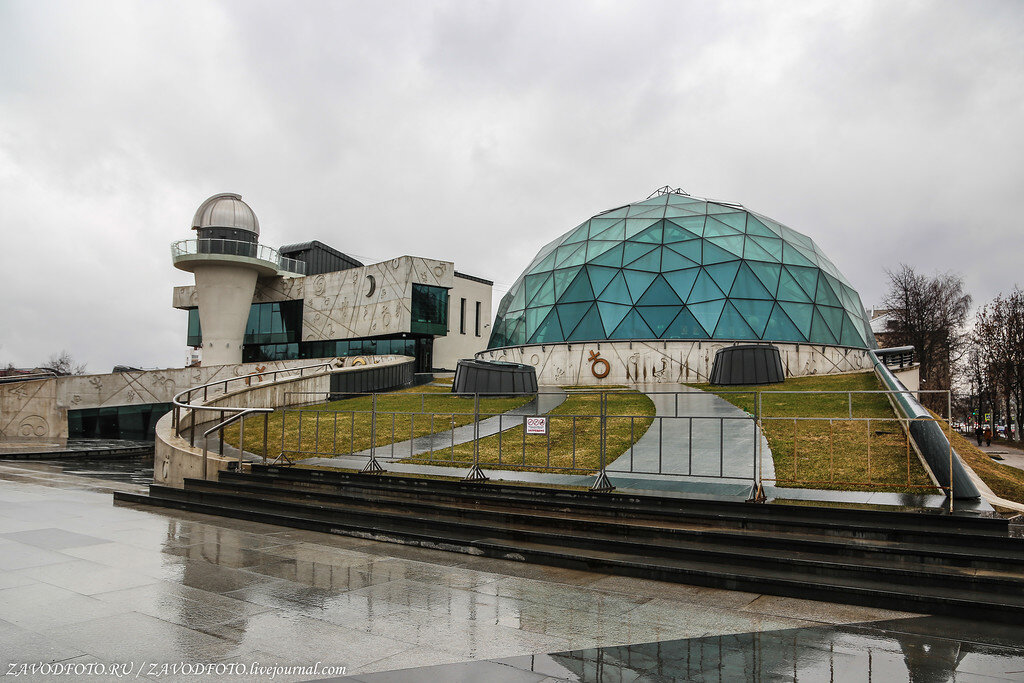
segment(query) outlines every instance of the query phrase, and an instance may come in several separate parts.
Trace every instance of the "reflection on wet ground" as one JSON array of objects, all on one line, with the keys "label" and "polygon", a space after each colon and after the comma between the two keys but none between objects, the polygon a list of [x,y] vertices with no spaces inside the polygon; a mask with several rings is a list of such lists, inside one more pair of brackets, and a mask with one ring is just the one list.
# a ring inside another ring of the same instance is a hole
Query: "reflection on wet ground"
[{"label": "reflection on wet ground", "polygon": [[[348,674],[436,679],[543,680],[549,676],[572,680],[792,678],[867,678],[868,670],[879,680],[957,680],[968,676],[1022,678],[1022,629],[920,617],[912,614],[649,581],[456,554],[183,512],[112,505],[109,490],[140,490],[131,474],[101,478],[97,469],[74,464],[0,463],[0,664],[39,662],[206,662],[345,666]],[[316,676],[292,673],[274,680],[305,680]],[[455,665],[456,670],[434,671],[431,665]]]}]

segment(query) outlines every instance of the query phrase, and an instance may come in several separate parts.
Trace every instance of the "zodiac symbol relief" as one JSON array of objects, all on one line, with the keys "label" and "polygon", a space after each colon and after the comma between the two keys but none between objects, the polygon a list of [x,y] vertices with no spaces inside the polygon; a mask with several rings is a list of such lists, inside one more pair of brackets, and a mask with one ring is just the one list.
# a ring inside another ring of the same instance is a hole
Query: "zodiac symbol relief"
[{"label": "zodiac symbol relief", "polygon": [[[590,351],[588,360],[591,364],[591,371],[594,377],[600,379],[607,377],[610,372],[610,366],[608,362],[600,356],[600,352],[596,351]],[[603,368],[599,370],[599,364]]]},{"label": "zodiac symbol relief", "polygon": [[35,415],[31,415],[24,418],[21,422],[18,429],[18,435],[24,437],[39,437],[46,436],[49,430],[48,423],[42,416]]}]

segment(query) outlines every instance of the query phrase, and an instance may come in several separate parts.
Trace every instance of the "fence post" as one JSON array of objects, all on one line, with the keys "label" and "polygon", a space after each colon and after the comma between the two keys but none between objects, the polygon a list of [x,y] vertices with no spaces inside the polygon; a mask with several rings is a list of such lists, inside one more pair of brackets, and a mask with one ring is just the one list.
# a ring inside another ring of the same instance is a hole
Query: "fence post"
[{"label": "fence post", "polygon": [[[953,453],[951,437],[952,433],[951,396],[951,391],[947,391],[947,440],[949,447],[949,511],[951,515],[954,511],[953,484]],[[1009,432],[1010,419],[1008,414],[1006,422],[1008,426],[1006,431]]]},{"label": "fence post", "polygon": [[606,448],[607,406],[607,393],[602,391],[599,395],[600,399],[599,403],[600,407],[599,432],[599,457],[600,469],[594,482],[590,490],[596,492],[610,492],[615,488],[609,479],[605,470]]},{"label": "fence post", "polygon": [[377,461],[375,455],[375,435],[376,421],[377,393],[372,393],[371,410],[370,449],[370,456],[368,462],[360,472],[362,474],[379,474],[385,471]]},{"label": "fence post", "polygon": [[747,502],[753,502],[762,503],[766,502],[766,496],[763,489],[763,483],[761,477],[761,464],[759,454],[760,450],[761,416],[761,393],[759,390],[756,394],[753,436],[754,440],[753,455],[754,459],[753,466],[753,479],[751,491],[749,496]]},{"label": "fence post", "polygon": [[478,392],[474,394],[474,425],[473,432],[474,436],[473,461],[473,465],[463,478],[463,481],[470,482],[481,482],[488,479],[479,466],[479,447],[480,431],[479,427],[480,413],[480,396]]},{"label": "fence post", "polygon": [[266,464],[267,457],[268,451],[268,429],[269,413],[264,412],[263,437],[263,463]]}]

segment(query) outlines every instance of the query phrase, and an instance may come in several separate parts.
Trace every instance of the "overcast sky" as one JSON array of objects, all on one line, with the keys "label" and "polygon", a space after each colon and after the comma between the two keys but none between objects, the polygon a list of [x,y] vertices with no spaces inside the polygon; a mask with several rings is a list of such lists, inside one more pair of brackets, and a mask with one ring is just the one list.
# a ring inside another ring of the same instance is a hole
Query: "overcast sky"
[{"label": "overcast sky", "polygon": [[542,245],[599,211],[646,197],[668,184],[694,195],[739,202],[813,237],[872,306],[886,291],[886,270],[904,261],[927,273],[953,271],[963,275],[968,291],[981,302],[1020,283],[1024,205],[1024,1],[941,2],[489,2],[64,2],[0,0],[0,232],[3,238],[0,362],[32,367],[65,348],[95,373],[119,363],[148,367],[177,367],[185,363],[186,314],[171,308],[171,287],[192,281],[171,265],[169,243],[190,236],[190,220],[200,201],[217,192],[239,192],[259,215],[263,242],[273,245],[317,239],[371,262],[405,254],[452,260],[460,271],[493,279],[503,292]]}]

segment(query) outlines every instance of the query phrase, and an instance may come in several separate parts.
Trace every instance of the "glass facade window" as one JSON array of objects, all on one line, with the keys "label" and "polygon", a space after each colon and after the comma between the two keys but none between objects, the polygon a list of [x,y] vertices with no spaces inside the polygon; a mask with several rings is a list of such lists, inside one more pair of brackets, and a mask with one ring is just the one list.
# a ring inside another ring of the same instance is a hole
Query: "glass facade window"
[{"label": "glass facade window", "polygon": [[448,290],[444,288],[414,283],[412,287],[411,306],[411,331],[418,334],[447,335],[448,307]]},{"label": "glass facade window", "polygon": [[475,304],[475,336],[481,336],[481,302],[477,301]]},{"label": "glass facade window", "polygon": [[423,336],[421,337],[386,337],[276,344],[248,344],[243,346],[242,362],[261,362],[283,360],[324,358],[369,355],[401,355],[410,356],[416,359],[415,372],[429,372],[432,368],[432,356],[433,336]]},{"label": "glass facade window", "polygon": [[[301,337],[302,300],[260,303],[251,305],[242,344],[284,344],[298,342]],[[187,345],[194,347],[202,347],[201,323],[198,308],[188,309],[188,324]]]},{"label": "glass facade window", "polygon": [[172,404],[167,403],[118,406],[72,410],[68,411],[69,438],[99,438],[153,440],[156,422],[165,414],[172,410]]},{"label": "glass facade window", "polygon": [[598,214],[542,248],[500,302],[488,347],[596,340],[667,339],[760,340],[874,348],[875,342],[858,293],[811,239],[771,219],[738,206],[699,199],[676,191],[659,193],[649,199]]},{"label": "glass facade window", "polygon": [[466,299],[461,297],[460,302],[460,334],[466,334]]}]

